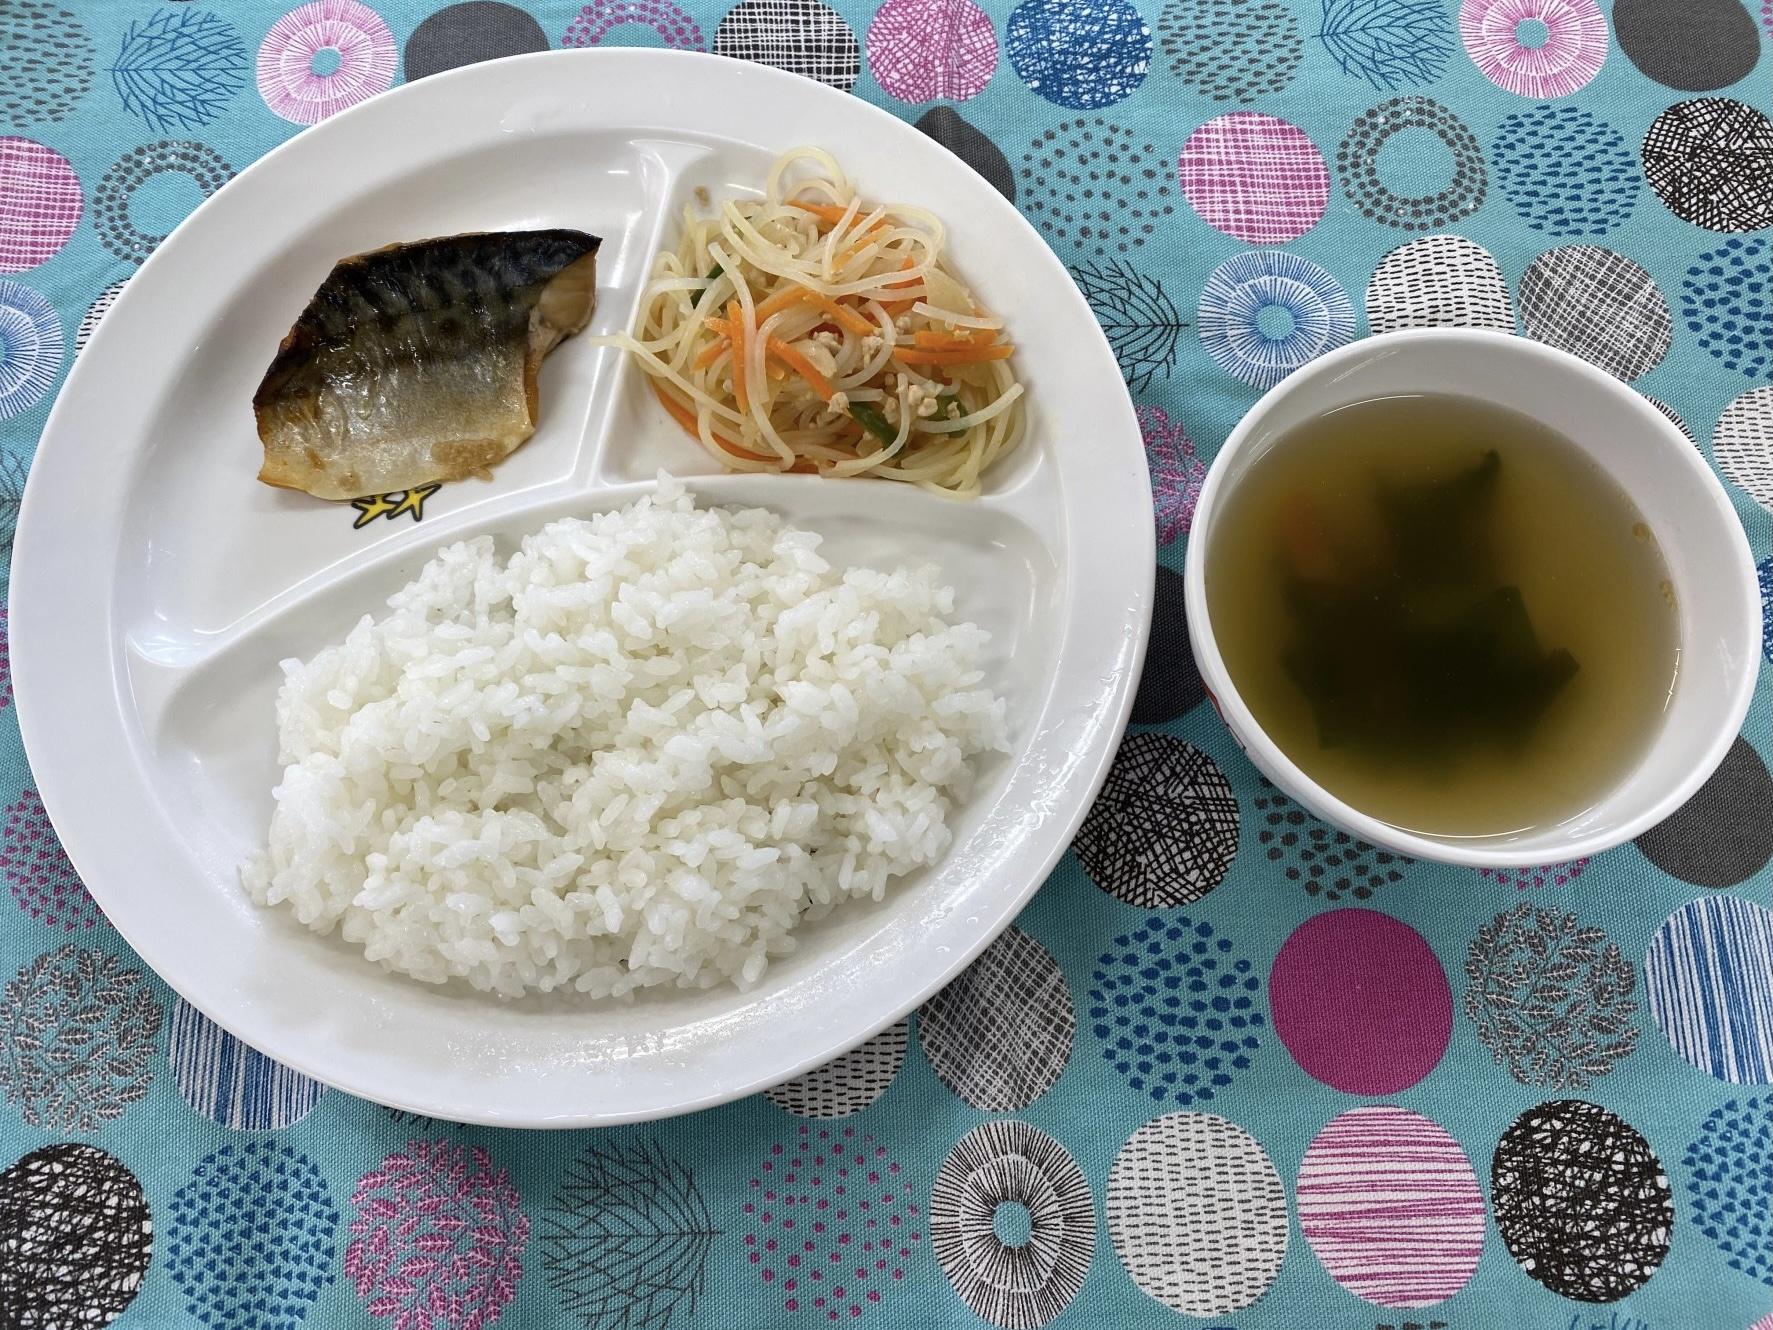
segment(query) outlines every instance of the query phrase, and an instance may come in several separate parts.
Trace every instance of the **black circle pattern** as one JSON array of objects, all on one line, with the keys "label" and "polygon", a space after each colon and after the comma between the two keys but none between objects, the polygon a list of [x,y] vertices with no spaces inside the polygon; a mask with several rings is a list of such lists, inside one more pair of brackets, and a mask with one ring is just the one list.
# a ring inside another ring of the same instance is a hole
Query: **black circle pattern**
[{"label": "black circle pattern", "polygon": [[1161,565],[1157,566],[1152,622],[1144,667],[1137,690],[1131,717],[1132,724],[1160,724],[1183,716],[1206,698],[1206,691],[1189,643],[1183,576]]},{"label": "black circle pattern", "polygon": [[902,1020],[834,1060],[766,1091],[766,1097],[780,1108],[803,1117],[827,1119],[845,1117],[869,1106],[887,1090],[903,1063],[909,1042],[908,1024]]},{"label": "black circle pattern", "polygon": [[8,1326],[52,1328],[78,1326],[95,1330],[114,1321],[137,1295],[150,1263],[153,1243],[153,1219],[139,1180],[119,1159],[91,1145],[55,1144],[26,1155],[0,1175],[0,1318]]},{"label": "black circle pattern", "polygon": [[[999,1120],[976,1127],[956,1144],[939,1169],[930,1197],[930,1235],[937,1261],[961,1300],[982,1318],[1007,1330],[1033,1330],[1057,1317],[1082,1289],[1096,1247],[1092,1194],[1079,1166],[1066,1149],[1046,1133],[1023,1121]],[[998,1208],[1011,1202],[1027,1208],[1031,1226],[1026,1242],[1012,1245],[998,1236],[993,1225]]]},{"label": "black circle pattern", "polygon": [[1136,733],[1124,739],[1102,791],[1084,820],[1072,845],[1078,859],[1095,884],[1115,898],[1141,909],[1169,908],[1198,901],[1222,883],[1238,850],[1241,815],[1233,788],[1212,758],[1189,743],[1157,733]]},{"label": "black circle pattern", "polygon": [[1521,1114],[1503,1135],[1493,1156],[1491,1184],[1495,1220],[1509,1252],[1531,1277],[1555,1294],[1580,1302],[1606,1303],[1625,1297],[1650,1279],[1668,1254],[1675,1215],[1667,1173],[1643,1135],[1615,1114],[1589,1101],[1563,1100],[1541,1104]]},{"label": "black circle pattern", "polygon": [[1069,244],[1103,258],[1141,247],[1155,234],[1161,218],[1175,213],[1168,181],[1168,170],[1156,145],[1126,128],[1098,118],[1082,118],[1061,123],[1032,140],[1020,167],[1020,194],[1024,213],[1056,244]]},{"label": "black circle pattern", "polygon": [[[1344,190],[1365,217],[1406,230],[1435,230],[1477,212],[1486,198],[1488,185],[1482,150],[1474,134],[1451,110],[1430,98],[1414,95],[1390,99],[1358,117],[1338,150],[1337,163]],[[1453,176],[1444,189],[1428,195],[1406,197],[1383,183],[1378,165],[1381,151],[1391,137],[1414,127],[1427,130],[1439,138],[1454,157]]]},{"label": "black circle pattern", "polygon": [[916,127],[962,159],[1012,203],[1017,200],[1017,188],[1014,174],[1002,152],[991,139],[959,115],[953,108],[944,105],[932,108],[917,120]]},{"label": "black circle pattern", "polygon": [[549,50],[549,40],[535,17],[517,6],[497,0],[465,0],[432,13],[415,28],[404,47],[404,73],[409,82],[447,70],[483,61],[514,55]]},{"label": "black circle pattern", "polygon": [[1773,779],[1760,755],[1744,738],[1738,735],[1716,771],[1687,803],[1667,820],[1636,838],[1637,846],[1651,862],[1671,876],[1699,887],[1728,888],[1755,875],[1773,858],[1773,820],[1766,812],[1773,804]]},{"label": "black circle pattern", "polygon": [[1254,800],[1256,843],[1266,860],[1277,867],[1288,881],[1302,886],[1308,894],[1334,904],[1350,898],[1364,902],[1384,887],[1401,881],[1410,859],[1378,848],[1320,821],[1264,779]]},{"label": "black circle pattern", "polygon": [[211,147],[192,141],[164,140],[137,147],[118,159],[101,179],[92,202],[94,221],[98,236],[107,249],[124,259],[140,263],[165,239],[164,235],[148,235],[135,226],[130,217],[132,195],[151,178],[164,173],[182,173],[194,180],[206,198],[233,177],[234,168]]},{"label": "black circle pattern", "polygon": [[1292,82],[1304,54],[1298,22],[1289,7],[1278,0],[1168,0],[1157,23],[1160,48],[1172,73],[1193,91],[1216,101],[1246,103],[1259,96],[1280,92]]},{"label": "black circle pattern", "polygon": [[861,51],[855,34],[835,11],[819,0],[741,0],[719,23],[713,43],[714,54],[747,60],[801,75],[844,91],[851,89],[860,75]]},{"label": "black circle pattern", "polygon": [[1756,108],[1731,98],[1704,98],[1675,104],[1656,117],[1647,130],[1639,151],[1645,179],[1673,214],[1695,225],[1720,232],[1750,231],[1773,225],[1773,120]]},{"label": "black circle pattern", "polygon": [[1043,945],[1013,925],[986,949],[965,971],[918,1010],[918,1037],[925,1056],[940,1080],[962,1100],[986,1112],[1022,1110],[1057,1082],[1072,1054],[1077,1020],[1062,969]]}]

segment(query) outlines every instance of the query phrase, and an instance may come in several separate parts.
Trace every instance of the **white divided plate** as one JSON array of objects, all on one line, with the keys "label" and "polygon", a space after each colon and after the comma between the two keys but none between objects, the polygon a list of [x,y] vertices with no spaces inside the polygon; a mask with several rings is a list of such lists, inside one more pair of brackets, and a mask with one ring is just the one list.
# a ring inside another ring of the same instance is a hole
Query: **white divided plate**
[{"label": "white divided plate", "polygon": [[[304,132],[219,191],[146,262],[81,354],[46,429],[18,521],[12,590],[12,669],[34,778],[75,867],[122,936],[185,998],[245,1042],[314,1077],[383,1103],[443,1118],[517,1126],[605,1125],[705,1107],[777,1083],[849,1049],[934,993],[1011,921],[1066,847],[1113,758],[1141,661],[1152,599],[1154,529],[1139,431],[1109,348],[1064,268],[1009,203],[947,150],[881,111],[802,78],[721,58],[646,50],[527,56],[426,78]],[[991,630],[993,685],[1008,699],[1014,752],[987,765],[940,865],[821,922],[751,990],[657,991],[625,1004],[561,995],[512,1002],[387,974],[350,946],[248,902],[236,866],[265,836],[277,774],[273,712],[279,660],[333,642],[444,543],[487,532],[511,541],[555,516],[620,506],[647,490],[660,467],[685,476],[704,500],[766,506],[822,533],[835,560],[883,565],[935,560],[958,591],[958,612]],[[447,485],[426,503],[423,520],[379,517],[354,530],[355,509],[260,485],[251,396],[280,338],[337,258],[394,241],[480,230],[571,225],[603,236],[593,334],[628,327],[653,255],[695,190],[755,191],[774,155],[806,137],[834,151],[869,196],[924,203],[946,219],[956,268],[1010,324],[1031,396],[1031,437],[974,504],[958,505],[891,482],[724,475],[665,415],[622,354],[574,338],[543,365],[540,430],[487,481]]]}]

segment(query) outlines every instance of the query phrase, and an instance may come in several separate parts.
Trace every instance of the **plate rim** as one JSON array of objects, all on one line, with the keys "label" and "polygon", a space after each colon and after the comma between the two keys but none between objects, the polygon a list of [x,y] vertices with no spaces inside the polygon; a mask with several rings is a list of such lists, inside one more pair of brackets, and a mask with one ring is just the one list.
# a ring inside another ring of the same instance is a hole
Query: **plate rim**
[{"label": "plate rim", "polygon": [[[1118,586],[1130,615],[1121,668],[1093,708],[1099,748],[1084,764],[1072,807],[1043,821],[1056,829],[1045,849],[1021,871],[1011,873],[968,945],[956,947],[907,994],[881,1006],[861,1031],[828,1042],[810,1038],[789,1065],[665,1105],[610,1110],[591,1105],[562,1111],[483,1109],[471,1104],[436,1102],[316,1069],[311,1058],[272,1046],[264,1054],[323,1084],[380,1103],[459,1122],[508,1127],[580,1128],[658,1119],[714,1107],[793,1079],[864,1043],[905,1016],[948,983],[1007,929],[1053,872],[1104,783],[1129,721],[1148,642],[1155,593],[1156,543],[1149,482],[1134,408],[1104,334],[1062,262],[1023,214],[951,150],[907,121],[853,94],[768,66],[713,54],[636,48],[602,48],[531,53],[465,66],[404,84],[297,133],[249,164],[195,209],[140,266],[67,374],[37,443],[17,518],[11,591],[13,681],[20,732],[33,781],[71,863],[84,883],[98,881],[80,867],[98,862],[107,816],[90,810],[89,774],[56,760],[54,635],[60,598],[32,572],[55,547],[40,457],[53,447],[60,462],[78,440],[63,440],[73,399],[95,387],[111,339],[144,298],[140,275],[167,267],[190,246],[218,205],[277,177],[290,157],[322,151],[323,146],[432,98],[458,95],[478,80],[494,87],[515,66],[663,66],[670,79],[696,64],[710,76],[774,86],[860,120],[890,143],[894,135],[913,134],[974,176],[980,189],[1003,204],[989,224],[1017,226],[1047,256],[1054,292],[1069,297],[1079,316],[1077,358],[1113,375],[1115,400],[1099,408],[1119,418],[1098,431],[1093,448],[1120,435],[1127,445],[1128,477],[1144,495],[1144,519],[1113,536],[1133,563]],[[107,913],[116,934],[178,997],[255,1050],[266,1031],[249,1025],[250,1038],[227,1006],[191,996],[194,985],[153,945],[146,949]],[[106,648],[102,671],[117,683],[120,644],[114,630],[115,598],[107,594],[98,634]],[[115,520],[88,559],[101,564],[112,585],[122,532]],[[655,112],[609,126],[642,138],[669,116]],[[133,758],[134,736],[109,697],[101,710],[118,718],[120,737]],[[119,899],[124,888],[116,882],[91,892],[96,900]],[[504,1078],[480,1077],[458,1083],[482,1088]],[[719,139],[719,126],[695,131]],[[144,783],[132,768],[129,785]],[[1071,585],[1072,598],[1088,591]]]}]

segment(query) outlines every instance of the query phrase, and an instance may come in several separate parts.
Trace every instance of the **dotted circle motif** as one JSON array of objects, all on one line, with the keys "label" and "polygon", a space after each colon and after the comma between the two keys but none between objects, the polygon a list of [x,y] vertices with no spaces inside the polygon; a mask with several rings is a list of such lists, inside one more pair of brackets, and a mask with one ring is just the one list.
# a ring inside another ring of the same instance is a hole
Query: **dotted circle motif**
[{"label": "dotted circle motif", "polygon": [[0,51],[29,53],[29,58],[10,60],[5,80],[0,85],[0,124],[21,124],[31,122],[60,122],[91,88],[95,70],[95,50],[90,36],[75,14],[58,5],[35,0],[9,0],[0,10]]},{"label": "dotted circle motif", "polygon": [[0,1311],[9,1311],[8,1324],[49,1330],[75,1326],[96,1330],[113,1322],[137,1296],[149,1266],[153,1247],[153,1220],[143,1189],[135,1175],[116,1157],[91,1145],[70,1143],[50,1145],[25,1155],[0,1175]]},{"label": "dotted circle motif", "polygon": [[986,1112],[1016,1111],[1026,1107],[1055,1084],[1071,1057],[1075,1033],[1075,1014],[1063,972],[1044,945],[1013,925],[991,944],[964,972],[918,1010],[919,1043],[938,1078],[962,1100]]},{"label": "dotted circle motif", "polygon": [[[1033,1330],[1057,1317],[1082,1290],[1095,1250],[1094,1200],[1081,1170],[1068,1151],[1048,1134],[1022,1121],[991,1121],[973,1129],[954,1146],[939,1169],[930,1198],[931,1245],[944,1274],[963,1302],[986,1321],[1009,1330]],[[995,1231],[996,1213],[1008,1203],[1024,1207],[1030,1219],[1027,1239],[1011,1245]]]},{"label": "dotted circle motif", "polygon": [[1366,290],[1366,313],[1372,333],[1379,334],[1404,328],[1449,326],[1514,331],[1515,317],[1509,289],[1493,256],[1484,247],[1457,235],[1436,235],[1410,241],[1389,252],[1376,267]]},{"label": "dotted circle motif", "polygon": [[[1773,386],[1752,389],[1729,403],[1721,414],[1713,434],[1713,454],[1720,469],[1765,508],[1773,509]],[[1732,839],[1729,827],[1714,824],[1709,830],[1714,840]],[[1766,818],[1758,821],[1765,828]]]},{"label": "dotted circle motif", "polygon": [[1503,1134],[1492,1160],[1491,1191],[1495,1221],[1507,1248],[1526,1273],[1556,1295],[1583,1302],[1606,1303],[1625,1297],[1648,1281],[1667,1256],[1675,1216],[1667,1173],[1642,1134],[1615,1114],[1586,1100],[1545,1102],[1521,1114]]},{"label": "dotted circle motif", "polygon": [[531,1225],[518,1190],[482,1147],[469,1148],[449,1140],[416,1140],[391,1153],[358,1180],[351,1201],[355,1212],[342,1269],[372,1317],[391,1320],[396,1328],[428,1324],[435,1330],[477,1330],[494,1322],[515,1295]]},{"label": "dotted circle motif", "polygon": [[1578,879],[1588,867],[1589,859],[1584,857],[1576,860],[1547,865],[1515,869],[1481,868],[1477,871],[1481,878],[1504,885],[1512,885],[1519,890],[1566,886]]},{"label": "dotted circle motif", "polygon": [[1194,1317],[1225,1315],[1250,1306],[1270,1289],[1284,1261],[1289,1235],[1287,1203],[1281,1179],[1260,1143],[1235,1123],[1208,1113],[1172,1113],[1145,1123],[1119,1148],[1110,1172],[1105,1203],[1106,1221],[1118,1257],[1137,1286],[1166,1307]]},{"label": "dotted circle motif", "polygon": [[1646,999],[1650,1012],[1676,1052],[1693,1065],[1719,1079],[1736,1084],[1773,1085],[1773,912],[1754,902],[1729,894],[1696,899],[1674,912],[1657,931],[1644,961]]},{"label": "dotted circle motif", "polygon": [[1675,104],[1658,115],[1647,130],[1639,152],[1644,178],[1668,209],[1678,217],[1700,227],[1721,232],[1743,232],[1773,226],[1773,121],[1760,110],[1730,98],[1704,98]]},{"label": "dotted circle motif", "polygon": [[297,1123],[311,1111],[326,1091],[324,1086],[242,1043],[181,999],[175,1002],[169,1023],[167,1057],[180,1095],[193,1110],[224,1126],[241,1131],[281,1130]]},{"label": "dotted circle motif", "polygon": [[68,159],[53,149],[26,137],[0,136],[0,274],[22,272],[42,264],[62,250],[78,224],[83,206],[83,191],[78,177]]},{"label": "dotted circle motif", "polygon": [[[1432,230],[1442,228],[1478,211],[1487,195],[1487,177],[1482,151],[1475,136],[1452,111],[1430,98],[1414,95],[1391,99],[1358,116],[1338,150],[1337,163],[1343,187],[1358,209],[1368,218],[1406,230]],[[1425,195],[1403,195],[1383,182],[1379,166],[1381,150],[1394,135],[1409,129],[1424,129],[1439,138],[1453,157],[1453,174],[1446,187]]]},{"label": "dotted circle motif", "polygon": [[989,16],[971,0],[885,0],[868,28],[866,47],[871,72],[886,93],[913,104],[939,100],[966,101],[981,93],[998,67],[997,37]]},{"label": "dotted circle motif", "polygon": [[1112,949],[1099,957],[1090,995],[1089,1018],[1104,1055],[1135,1091],[1147,1092],[1158,1104],[1169,1102],[1186,1107],[1211,1101],[1249,1067],[1267,1022],[1261,1009],[1261,977],[1248,959],[1234,954],[1234,944],[1203,921],[1153,915],[1138,928],[1115,938]]},{"label": "dotted circle motif", "polygon": [[[1352,340],[1356,330],[1355,311],[1347,295],[1326,268],[1285,251],[1253,251],[1232,257],[1213,271],[1202,289],[1198,312],[1199,336],[1208,354],[1223,370],[1250,386],[1264,391],[1307,362]],[[1264,330],[1261,320],[1265,313],[1277,314],[1288,326],[1278,333]]]},{"label": "dotted circle motif", "polygon": [[323,1177],[313,1162],[294,1148],[269,1138],[231,1143],[203,1159],[174,1195],[167,1237],[167,1265],[191,1315],[212,1330],[233,1330],[243,1324],[295,1327],[334,1277],[332,1268],[338,1215]]},{"label": "dotted circle motif", "polygon": [[1150,64],[1151,32],[1137,9],[1126,0],[1025,0],[1011,12],[1006,29],[1006,49],[1013,67],[1030,89],[1050,102],[1075,109],[1100,109],[1129,97],[1143,82]]},{"label": "dotted circle motif", "polygon": [[706,45],[702,30],[690,14],[669,0],[595,0],[583,7],[569,24],[562,38],[564,47],[585,47],[600,45],[611,31],[625,24],[634,24],[651,29],[669,49],[704,50]]},{"label": "dotted circle motif", "polygon": [[1660,363],[1672,345],[1672,317],[1664,297],[1649,273],[1635,262],[1611,250],[1591,245],[1572,245],[1542,253],[1528,267],[1520,282],[1521,316],[1528,335],[1575,354],[1628,381],[1637,378]]},{"label": "dotted circle motif", "polygon": [[1637,159],[1626,139],[1598,116],[1575,106],[1547,106],[1511,115],[1500,124],[1492,156],[1500,187],[1529,228],[1560,237],[1600,237],[1630,218],[1640,191]]},{"label": "dotted circle motif", "polygon": [[1329,170],[1316,146],[1300,128],[1271,115],[1241,111],[1218,116],[1196,129],[1183,144],[1177,164],[1181,192],[1201,219],[1216,230],[1251,243],[1283,243],[1305,234],[1323,218],[1329,195]]},{"label": "dotted circle motif", "polygon": [[1290,8],[1278,0],[1168,0],[1158,19],[1158,43],[1172,73],[1194,92],[1217,101],[1246,102],[1284,90],[1294,79],[1304,51],[1299,25]]},{"label": "dotted circle motif", "polygon": [[[282,119],[301,125],[312,125],[391,87],[399,54],[391,31],[378,13],[355,0],[314,0],[287,13],[272,26],[261,45],[257,60],[257,86],[268,108]],[[339,63],[330,73],[318,74],[311,65],[322,52],[334,52]]]},{"label": "dotted circle motif", "polygon": [[765,1091],[766,1097],[781,1109],[806,1117],[824,1119],[841,1118],[860,1111],[878,1100],[890,1086],[903,1064],[909,1041],[909,1025],[903,1019],[829,1063]]},{"label": "dotted circle motif", "polygon": [[[90,929],[103,922],[103,916],[65,854],[36,789],[26,789],[6,811],[4,834],[0,838],[0,876],[4,877],[17,904],[33,919],[48,928],[71,932]],[[0,616],[0,628],[6,621]]]},{"label": "dotted circle motif", "polygon": [[1682,284],[1682,319],[1687,330],[1710,355],[1730,369],[1758,381],[1767,379],[1773,366],[1773,266],[1773,246],[1765,240],[1731,236],[1722,246],[1701,255],[1688,269]]},{"label": "dotted circle motif", "polygon": [[0,1092],[16,1106],[27,1125],[59,1131],[92,1132],[146,1096],[154,1074],[154,1056],[164,1012],[143,974],[109,953],[68,944],[25,963],[0,993]]},{"label": "dotted circle motif", "polygon": [[835,11],[819,0],[743,0],[720,21],[714,38],[714,53],[747,60],[810,78],[847,92],[859,78],[862,55],[855,34]]},{"label": "dotted circle motif", "polygon": [[533,15],[516,5],[496,0],[466,0],[441,9],[422,20],[407,40],[404,50],[404,73],[409,82],[444,71],[482,61],[550,49],[547,36]]},{"label": "dotted circle motif", "polygon": [[102,178],[94,197],[94,224],[102,244],[120,258],[140,264],[166,237],[144,233],[131,221],[130,206],[134,193],[152,178],[165,173],[178,173],[190,176],[206,199],[234,175],[233,167],[212,148],[193,141],[164,140],[137,147],[119,158]]},{"label": "dotted circle motif", "polygon": [[1097,886],[1117,899],[1141,909],[1162,909],[1199,901],[1223,881],[1237,852],[1240,816],[1236,796],[1218,765],[1202,750],[1165,734],[1135,733],[1124,738],[1101,793],[1086,816],[1072,845],[1079,861]]},{"label": "dotted circle motif", "polygon": [[1319,821],[1263,778],[1254,800],[1256,841],[1266,860],[1278,868],[1288,881],[1301,885],[1308,894],[1334,904],[1345,899],[1367,900],[1384,887],[1401,881],[1409,859],[1378,848]]},{"label": "dotted circle motif", "polygon": [[1132,131],[1097,117],[1060,123],[1032,141],[1022,159],[1020,196],[1024,212],[1057,244],[1091,250],[1098,257],[1142,246],[1175,209],[1159,149],[1149,141],[1142,142]]},{"label": "dotted circle motif", "polygon": [[60,368],[63,352],[63,330],[55,309],[39,292],[15,282],[0,279],[0,421],[16,417],[41,401],[53,385]]},{"label": "dotted circle motif", "polygon": [[[1460,36],[1469,56],[1488,80],[1507,91],[1535,99],[1558,99],[1580,90],[1600,72],[1608,50],[1607,21],[1594,0],[1462,0],[1459,16]],[[1545,40],[1536,47],[1522,43],[1517,31],[1523,23],[1535,22],[1543,25]]]},{"label": "dotted circle motif", "polygon": [[747,1198],[739,1207],[747,1230],[744,1243],[752,1270],[788,1313],[805,1312],[827,1322],[859,1320],[882,1305],[883,1296],[902,1283],[923,1242],[923,1212],[899,1162],[870,1134],[851,1127],[801,1125],[787,1146],[777,1142],[750,1180]]},{"label": "dotted circle motif", "polygon": [[1709,1115],[1683,1159],[1688,1172],[1687,1200],[1701,1231],[1719,1247],[1730,1267],[1773,1288],[1773,1099],[1764,1098],[1728,1101]]},{"label": "dotted circle motif", "polygon": [[1348,1292],[1384,1308],[1419,1308],[1439,1303],[1461,1291],[1475,1273],[1483,1249],[1486,1209],[1484,1193],[1463,1148],[1442,1126],[1418,1114],[1392,1105],[1353,1108],[1329,1122],[1310,1143],[1301,1162],[1295,1191],[1302,1233],[1325,1269]]}]

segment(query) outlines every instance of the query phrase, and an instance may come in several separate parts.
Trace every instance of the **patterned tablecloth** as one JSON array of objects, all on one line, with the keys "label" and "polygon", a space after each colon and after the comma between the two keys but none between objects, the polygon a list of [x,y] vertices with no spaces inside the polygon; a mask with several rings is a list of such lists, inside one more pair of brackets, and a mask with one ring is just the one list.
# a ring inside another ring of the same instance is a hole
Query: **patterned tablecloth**
[{"label": "patterned tablecloth", "polygon": [[1072,270],[1113,343],[1145,433],[1161,545],[1156,626],[1131,731],[1076,845],[1015,927],[938,999],[833,1066],[762,1096],[683,1120],[599,1133],[523,1134],[418,1120],[327,1090],[243,1047],[174,997],[109,928],[62,854],[26,767],[0,658],[0,1321],[2,1326],[512,1327],[1019,1326],[1720,1330],[1773,1327],[1773,815],[1767,671],[1743,736],[1696,800],[1662,827],[1598,859],[1490,875],[1403,861],[1327,829],[1262,782],[1213,716],[1186,647],[1179,569],[1204,463],[1257,393],[1315,355],[1367,332],[1448,322],[1519,331],[1585,356],[1650,394],[1727,478],[1768,592],[1773,577],[1772,0],[1303,0],[740,0],[453,3],[399,0],[0,0],[0,492],[8,548],[21,484],[56,386],[125,280],[184,213],[276,142],[401,80],[515,52],[625,42],[711,50],[795,70],[888,108],[955,149],[1025,211]]}]

